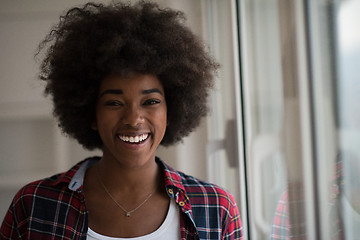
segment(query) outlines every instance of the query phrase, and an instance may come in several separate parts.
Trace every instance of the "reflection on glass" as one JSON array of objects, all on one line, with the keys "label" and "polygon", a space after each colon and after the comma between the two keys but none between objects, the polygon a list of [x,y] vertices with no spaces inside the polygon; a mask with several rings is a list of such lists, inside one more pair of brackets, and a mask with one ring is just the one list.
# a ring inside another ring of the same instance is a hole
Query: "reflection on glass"
[{"label": "reflection on glass", "polygon": [[[313,183],[316,187],[314,198],[317,202],[314,216],[317,220],[316,237],[323,239],[358,239],[360,235],[360,108],[360,32],[356,28],[356,23],[360,23],[360,1],[356,0],[338,1],[326,1],[316,0],[309,4],[310,39],[309,46],[311,50],[310,56],[313,70],[311,81],[313,89],[313,100],[314,130],[315,142],[313,146],[315,154],[316,176]],[[308,239],[309,235],[304,222],[291,220],[295,210],[304,210],[308,208],[305,196],[302,201],[294,202],[298,199],[291,199],[291,195],[295,193],[301,196],[301,185],[298,194],[291,184],[291,175],[287,167],[287,177],[288,187],[278,202],[272,227],[271,239]],[[294,235],[294,228],[300,229],[304,226],[303,235]],[[286,106],[289,99],[284,94],[285,104],[284,113],[286,117]],[[285,158],[287,166],[291,161],[285,150]],[[309,170],[305,168],[305,174]]]},{"label": "reflection on glass", "polygon": [[359,149],[360,139],[360,108],[359,104],[360,96],[360,33],[357,29],[357,24],[360,20],[359,14],[360,8],[360,1],[356,0],[332,1],[325,1],[318,0],[311,1],[310,8],[311,27],[310,31],[312,51],[311,56],[314,66],[312,83],[314,98],[314,121],[316,156],[317,210],[318,218],[318,236],[324,239],[358,239],[360,235],[360,179],[359,175],[360,169],[360,153]]},{"label": "reflection on glass", "polygon": [[[300,198],[296,191],[302,183],[302,170],[297,166],[302,164],[301,155],[296,153],[301,149],[299,130],[299,113],[297,68],[296,63],[295,45],[291,46],[296,37],[292,19],[294,15],[294,5],[288,8],[290,1],[266,0],[240,1],[241,5],[242,24],[241,28],[243,83],[245,111],[245,129],[247,157],[246,161],[249,195],[249,222],[251,239],[269,239],[273,229],[275,212],[283,196],[288,193],[288,187],[291,191],[290,199]],[[277,222],[277,231],[276,235],[286,233],[288,225]],[[304,201],[297,201],[296,206],[292,204],[294,220],[300,215],[296,211],[303,212],[298,203]],[[278,216],[283,220],[288,221],[287,216]]]},{"label": "reflection on glass", "polygon": [[[340,185],[340,192],[338,200],[341,210],[338,218],[341,219],[343,227],[343,234],[346,239],[357,239],[360,235],[360,144],[360,69],[360,31],[356,29],[357,25],[360,21],[360,1],[354,0],[342,1],[339,9],[338,20],[338,33],[339,51],[338,55],[339,67],[339,76],[336,84],[338,112],[337,111],[339,134],[338,139],[339,145],[340,159],[342,166],[342,181]],[[331,220],[336,222],[336,219]]]},{"label": "reflection on glass", "polygon": [[360,21],[360,0],[315,0],[299,1],[277,0],[241,0],[241,17],[242,67],[245,113],[246,164],[247,168],[250,236],[255,239],[360,239],[360,67],[360,33],[358,25]]}]

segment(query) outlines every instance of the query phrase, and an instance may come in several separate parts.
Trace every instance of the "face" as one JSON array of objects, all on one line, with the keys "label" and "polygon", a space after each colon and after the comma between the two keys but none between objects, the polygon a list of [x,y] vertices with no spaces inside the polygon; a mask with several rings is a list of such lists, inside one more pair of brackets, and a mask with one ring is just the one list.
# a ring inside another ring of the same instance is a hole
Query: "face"
[{"label": "face", "polygon": [[129,167],[138,167],[143,165],[155,158],[155,152],[165,133],[167,121],[167,109],[164,92],[162,85],[156,76],[139,74],[134,74],[128,77],[110,76],[103,79],[100,85],[96,107],[96,120],[93,126],[94,130],[97,130],[103,142],[103,159],[114,160],[123,165]]}]

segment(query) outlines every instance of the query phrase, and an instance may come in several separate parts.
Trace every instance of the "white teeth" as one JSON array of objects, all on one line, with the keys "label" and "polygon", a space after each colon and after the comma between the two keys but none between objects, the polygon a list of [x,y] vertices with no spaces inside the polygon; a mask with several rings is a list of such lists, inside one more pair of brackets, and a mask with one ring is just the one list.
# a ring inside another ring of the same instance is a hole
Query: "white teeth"
[{"label": "white teeth", "polygon": [[125,141],[123,142],[137,143],[141,142],[147,139],[148,135],[149,134],[141,134],[143,135],[133,136],[120,136],[120,135],[118,136],[120,140]]}]

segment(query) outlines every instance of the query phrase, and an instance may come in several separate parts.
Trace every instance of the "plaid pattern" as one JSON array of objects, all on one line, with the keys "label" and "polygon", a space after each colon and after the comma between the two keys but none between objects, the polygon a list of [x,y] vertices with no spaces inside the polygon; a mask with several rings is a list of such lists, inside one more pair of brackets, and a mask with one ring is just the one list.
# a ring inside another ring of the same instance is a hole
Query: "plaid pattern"
[{"label": "plaid pattern", "polygon": [[273,221],[271,236],[271,239],[278,240],[284,240],[289,239],[290,233],[290,226],[288,212],[288,194],[289,193],[285,192],[278,203],[277,207]]},{"label": "plaid pattern", "polygon": [[[292,229],[293,225],[290,221],[289,210],[289,204],[295,204],[302,207],[298,209],[303,209],[304,202],[304,198],[302,197],[297,200],[290,201],[289,196],[289,189],[283,193],[281,198],[278,203],[273,220],[271,235],[270,239],[275,240],[306,239],[305,222],[296,223],[304,226],[303,235],[297,235],[292,233]],[[331,189],[328,203],[330,207],[329,218],[335,220],[330,228],[331,230],[331,239],[341,240],[345,239],[343,229],[341,202],[340,201],[342,185],[343,185],[343,154],[339,152],[336,162],[334,170],[334,176],[331,180]]]},{"label": "plaid pattern", "polygon": [[185,215],[183,214],[181,218],[181,239],[242,239],[242,229],[238,209],[232,196],[222,189],[214,185],[199,180],[195,178],[176,171],[172,169],[163,163],[165,173],[165,186],[170,197],[175,199]]},{"label": "plaid pattern", "polygon": [[[100,158],[93,158],[82,161],[65,173],[31,183],[22,188],[15,196],[5,217],[0,230],[0,239],[86,239],[88,226],[88,214],[82,189],[82,179],[88,165]],[[232,196],[217,186],[210,184],[176,171],[158,159],[158,163],[164,171],[166,189],[169,196],[174,198],[182,211],[180,222],[181,239],[242,239],[242,228],[238,210]]]}]

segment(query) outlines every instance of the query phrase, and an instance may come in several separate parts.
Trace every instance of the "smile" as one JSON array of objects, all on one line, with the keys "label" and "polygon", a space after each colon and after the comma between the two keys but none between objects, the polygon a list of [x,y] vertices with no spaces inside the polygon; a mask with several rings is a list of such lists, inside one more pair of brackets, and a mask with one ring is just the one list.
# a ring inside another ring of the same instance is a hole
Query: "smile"
[{"label": "smile", "polygon": [[119,139],[125,142],[134,143],[140,143],[144,141],[148,138],[149,134],[145,133],[147,134],[143,134],[136,136],[132,136],[118,135]]}]

